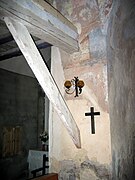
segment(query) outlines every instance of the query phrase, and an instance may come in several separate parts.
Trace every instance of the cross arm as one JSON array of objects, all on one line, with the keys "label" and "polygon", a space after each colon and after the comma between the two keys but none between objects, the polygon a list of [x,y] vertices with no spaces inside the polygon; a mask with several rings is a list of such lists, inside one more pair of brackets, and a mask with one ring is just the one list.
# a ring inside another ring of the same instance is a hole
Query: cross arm
[{"label": "cross arm", "polygon": [[91,116],[91,113],[85,113],[85,116]]}]

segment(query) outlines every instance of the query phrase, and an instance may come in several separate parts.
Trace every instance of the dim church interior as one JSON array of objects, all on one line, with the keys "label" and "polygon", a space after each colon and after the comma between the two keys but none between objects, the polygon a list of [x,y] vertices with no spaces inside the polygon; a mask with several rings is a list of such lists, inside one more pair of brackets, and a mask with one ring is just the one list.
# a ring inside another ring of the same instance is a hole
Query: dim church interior
[{"label": "dim church interior", "polygon": [[[6,26],[4,22],[0,21],[0,27],[1,31],[0,40],[0,90],[0,112],[1,116],[0,123],[1,130],[0,135],[1,142],[0,153],[1,158],[0,163],[0,173],[3,178],[7,173],[7,168],[9,174],[18,174],[17,170],[20,171],[20,167],[14,169],[13,164],[20,163],[21,161],[21,167],[22,171],[20,174],[20,179],[28,177],[28,166],[30,171],[37,168],[42,167],[43,157],[45,153],[48,158],[48,139],[45,143],[41,140],[41,136],[45,131],[48,135],[49,103],[48,99],[27,63],[11,34]],[[45,63],[50,71],[51,65],[51,45],[35,37],[32,37],[38,48],[43,58]],[[27,160],[31,161],[28,165]]]},{"label": "dim church interior", "polygon": [[[77,149],[69,137],[67,132],[56,118],[55,120],[56,113],[51,109],[51,113],[54,119],[52,127],[53,139],[50,146],[50,136],[45,147],[40,138],[40,133],[47,131],[49,134],[49,120],[50,116],[49,111],[50,104],[48,99],[22,54],[4,22],[0,20],[0,129],[0,178],[10,180],[31,178],[32,174],[29,172],[42,166],[44,153],[48,156],[48,145],[51,150],[51,171],[59,173],[59,180],[110,180],[131,180],[135,179],[135,126],[134,119],[135,113],[134,109],[135,105],[135,94],[134,90],[135,86],[134,80],[135,74],[135,5],[134,0],[120,0],[116,1],[108,0],[81,0],[80,4],[75,1],[68,1],[51,0],[47,0],[65,16],[71,20],[78,27],[80,48],[79,52],[68,55],[63,51],[60,51],[60,56],[63,60],[62,64],[65,78],[72,78],[75,73],[84,79],[85,85],[84,91],[78,99],[71,96],[66,95],[64,97],[77,123],[80,130],[82,147]],[[55,70],[56,61],[52,63],[52,45],[36,37],[31,35],[46,65],[50,72],[53,65],[54,74],[60,74],[61,79],[63,75],[60,70],[60,63]],[[84,116],[90,106],[94,106],[95,110],[101,112],[96,123],[96,133],[94,136],[89,133],[89,118]],[[106,100],[107,89],[109,96],[109,100]],[[105,30],[107,21],[108,27],[107,31]],[[36,0],[31,0],[31,2],[36,2]],[[107,70],[107,75],[105,72],[105,67]]]}]

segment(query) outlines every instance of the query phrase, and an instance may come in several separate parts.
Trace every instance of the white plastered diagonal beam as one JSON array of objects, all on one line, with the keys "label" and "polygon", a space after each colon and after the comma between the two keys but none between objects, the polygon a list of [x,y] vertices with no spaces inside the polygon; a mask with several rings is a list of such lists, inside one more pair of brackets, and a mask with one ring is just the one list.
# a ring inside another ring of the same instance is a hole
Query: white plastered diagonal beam
[{"label": "white plastered diagonal beam", "polygon": [[81,148],[80,136],[80,132],[75,121],[66,104],[62,96],[46,66],[42,58],[27,29],[24,25],[5,16],[4,20],[7,26],[15,40],[23,54],[26,60],[36,77],[41,86],[48,97],[54,108],[57,112],[60,118],[67,130],[77,148]]}]

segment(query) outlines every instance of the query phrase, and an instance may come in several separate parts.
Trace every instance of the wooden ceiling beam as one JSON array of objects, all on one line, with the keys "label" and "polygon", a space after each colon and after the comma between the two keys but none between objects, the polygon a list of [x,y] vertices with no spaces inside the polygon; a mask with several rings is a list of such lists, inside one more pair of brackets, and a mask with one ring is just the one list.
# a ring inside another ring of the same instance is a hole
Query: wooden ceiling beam
[{"label": "wooden ceiling beam", "polygon": [[30,33],[34,36],[38,37],[40,39],[44,40],[44,41],[49,43],[66,51],[66,52],[71,53],[78,51],[79,47],[77,37],[78,39],[78,34],[76,29],[74,25],[63,16],[55,9],[50,5],[46,2],[42,0],[5,0],[0,0],[0,18],[3,19],[3,17],[12,17],[13,19],[18,21],[25,25]]}]

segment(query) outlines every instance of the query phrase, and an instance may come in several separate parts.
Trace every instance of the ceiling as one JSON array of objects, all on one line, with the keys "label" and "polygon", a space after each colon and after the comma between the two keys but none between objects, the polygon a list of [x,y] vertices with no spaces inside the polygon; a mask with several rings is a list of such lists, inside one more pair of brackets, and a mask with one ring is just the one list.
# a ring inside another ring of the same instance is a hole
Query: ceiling
[{"label": "ceiling", "polygon": [[[14,57],[22,55],[22,54],[15,41],[7,27],[5,23],[5,22],[0,20],[0,61],[1,61]],[[46,48],[52,46],[48,43],[44,42],[44,41],[39,39],[39,38],[32,36],[32,37],[34,41],[37,46],[38,49],[41,49]]]}]

